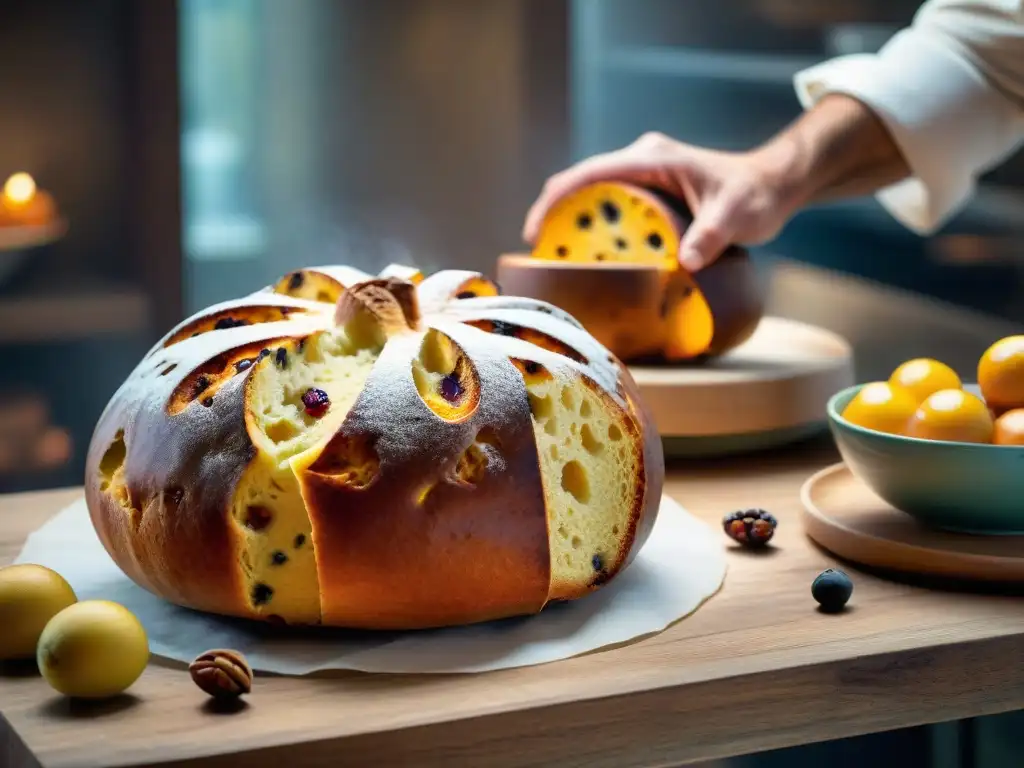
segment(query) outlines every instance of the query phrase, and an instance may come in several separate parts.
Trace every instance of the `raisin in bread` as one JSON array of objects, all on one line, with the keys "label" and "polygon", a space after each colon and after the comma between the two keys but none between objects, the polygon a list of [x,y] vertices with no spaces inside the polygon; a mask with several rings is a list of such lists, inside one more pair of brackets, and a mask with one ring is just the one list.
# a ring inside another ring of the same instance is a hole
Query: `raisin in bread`
[{"label": "raisin in bread", "polygon": [[481,274],[448,269],[425,278],[415,270],[392,266],[376,277],[342,266],[299,270],[260,292],[211,307],[182,322],[153,347],[112,398],[97,424],[87,459],[86,493],[93,525],[113,560],[136,583],[172,602],[206,612],[278,622],[386,629],[437,627],[539,612],[549,601],[579,599],[623,571],[652,530],[665,476],[660,441],[627,370],[565,312],[533,299],[501,296],[496,285]]},{"label": "raisin in bread", "polygon": [[677,361],[720,356],[747,340],[756,329],[764,312],[763,299],[754,266],[745,248],[730,246],[714,263],[692,275],[678,264],[678,245],[692,218],[684,202],[656,191],[621,182],[598,182],[581,188],[559,200],[543,220],[536,243],[528,256],[503,256],[499,261],[498,280],[511,293],[542,299],[559,306],[578,319],[597,340],[626,362],[651,358]]}]

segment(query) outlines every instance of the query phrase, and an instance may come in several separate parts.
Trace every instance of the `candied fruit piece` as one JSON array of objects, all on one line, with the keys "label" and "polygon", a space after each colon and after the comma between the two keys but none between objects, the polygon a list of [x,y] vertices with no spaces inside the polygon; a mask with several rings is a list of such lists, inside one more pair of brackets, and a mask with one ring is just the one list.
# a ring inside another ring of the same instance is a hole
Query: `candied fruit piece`
[{"label": "candied fruit piece", "polygon": [[330,400],[328,395],[324,390],[317,388],[309,388],[302,396],[302,402],[307,413],[314,418],[319,418],[330,408]]}]

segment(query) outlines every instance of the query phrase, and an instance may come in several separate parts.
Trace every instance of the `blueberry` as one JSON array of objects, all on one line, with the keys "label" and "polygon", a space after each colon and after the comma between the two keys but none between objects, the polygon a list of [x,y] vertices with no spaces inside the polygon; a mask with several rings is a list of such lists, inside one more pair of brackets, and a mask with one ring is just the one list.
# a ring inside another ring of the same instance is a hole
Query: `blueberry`
[{"label": "blueberry", "polygon": [[827,613],[836,613],[842,611],[852,595],[853,587],[852,581],[844,572],[830,568],[819,574],[812,583],[811,591],[814,599],[819,603],[821,610]]}]

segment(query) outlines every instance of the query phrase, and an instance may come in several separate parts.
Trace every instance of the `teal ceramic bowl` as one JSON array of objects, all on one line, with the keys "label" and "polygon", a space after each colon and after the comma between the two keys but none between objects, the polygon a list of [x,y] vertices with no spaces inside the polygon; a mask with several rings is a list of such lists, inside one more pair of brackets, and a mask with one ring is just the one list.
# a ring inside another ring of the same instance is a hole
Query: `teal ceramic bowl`
[{"label": "teal ceramic bowl", "polygon": [[[1024,446],[1010,446],[932,441],[877,432],[860,427],[845,420],[839,415],[864,384],[842,390],[829,400],[827,410],[829,426],[845,464],[854,475],[891,506],[912,516],[924,525],[965,533],[996,535],[1024,535]],[[977,387],[964,386],[977,395]]]}]

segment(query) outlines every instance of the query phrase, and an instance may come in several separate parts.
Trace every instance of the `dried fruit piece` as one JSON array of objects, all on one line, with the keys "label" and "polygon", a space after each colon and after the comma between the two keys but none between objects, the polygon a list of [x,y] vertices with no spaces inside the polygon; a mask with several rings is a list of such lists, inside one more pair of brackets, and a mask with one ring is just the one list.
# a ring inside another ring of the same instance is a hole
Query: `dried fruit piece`
[{"label": "dried fruit piece", "polygon": [[222,649],[213,649],[205,652],[196,657],[189,667],[190,675],[198,687],[211,696],[218,699],[231,699],[250,693],[253,679],[253,672],[245,657],[237,651]]},{"label": "dried fruit piece", "polygon": [[457,377],[452,374],[448,374],[441,379],[439,386],[439,390],[442,397],[448,402],[453,403],[457,401],[462,393],[462,387]]},{"label": "dried fruit piece", "polygon": [[228,317],[224,317],[217,320],[214,326],[214,330],[221,330],[244,326],[249,324],[247,320]]},{"label": "dried fruit piece", "polygon": [[842,571],[829,568],[818,575],[813,582],[811,588],[812,596],[819,604],[823,612],[834,613],[841,611],[852,596],[853,586],[851,579]]},{"label": "dried fruit piece", "polygon": [[317,388],[309,388],[302,396],[302,402],[307,413],[314,418],[319,418],[323,416],[330,407],[330,400],[328,395],[324,390]]},{"label": "dried fruit piece", "polygon": [[765,510],[757,509],[749,509],[734,512],[725,516],[723,520],[723,528],[728,536],[744,546],[753,547],[764,546],[773,537],[777,524],[776,518]]},{"label": "dried fruit piece", "polygon": [[273,589],[268,585],[261,583],[257,583],[252,590],[252,601],[255,606],[263,605],[269,602],[273,594]]}]

